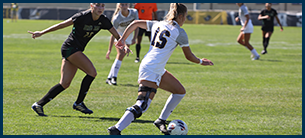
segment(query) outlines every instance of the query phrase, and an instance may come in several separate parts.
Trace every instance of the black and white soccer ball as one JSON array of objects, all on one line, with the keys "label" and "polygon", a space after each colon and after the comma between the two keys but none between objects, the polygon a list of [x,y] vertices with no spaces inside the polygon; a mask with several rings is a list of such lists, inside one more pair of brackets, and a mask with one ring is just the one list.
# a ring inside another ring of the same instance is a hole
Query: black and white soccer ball
[{"label": "black and white soccer ball", "polygon": [[168,125],[167,130],[168,131],[170,135],[187,135],[188,131],[188,127],[187,127],[186,123],[181,120],[177,120],[179,119],[171,121]]}]

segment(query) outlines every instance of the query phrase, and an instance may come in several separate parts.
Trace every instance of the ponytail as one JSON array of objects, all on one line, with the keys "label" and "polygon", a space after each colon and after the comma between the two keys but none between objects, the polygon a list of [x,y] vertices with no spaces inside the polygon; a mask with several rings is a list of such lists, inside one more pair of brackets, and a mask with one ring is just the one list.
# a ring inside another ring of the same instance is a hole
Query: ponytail
[{"label": "ponytail", "polygon": [[112,22],[113,20],[115,15],[118,14],[119,10],[120,12],[120,3],[117,3],[115,11],[112,17]]},{"label": "ponytail", "polygon": [[166,21],[170,21],[175,20],[179,17],[178,16],[182,14],[183,15],[187,12],[187,8],[184,4],[180,3],[172,3],[171,2],[169,11],[165,17],[164,17]]}]

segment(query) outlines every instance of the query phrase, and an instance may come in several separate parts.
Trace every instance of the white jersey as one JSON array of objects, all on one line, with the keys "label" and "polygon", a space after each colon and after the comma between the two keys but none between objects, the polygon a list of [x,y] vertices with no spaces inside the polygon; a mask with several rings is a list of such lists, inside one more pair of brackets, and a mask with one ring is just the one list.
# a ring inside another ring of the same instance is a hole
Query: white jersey
[{"label": "white jersey", "polygon": [[[113,17],[113,25],[115,29],[116,27],[117,32],[121,35],[123,35],[124,30],[128,27],[127,26],[135,20],[136,20],[140,19],[138,17],[138,13],[136,9],[128,9],[129,11],[129,13],[127,17],[123,16],[121,12],[121,11]],[[126,40],[126,44],[130,45],[132,42],[133,36],[132,34],[128,36]],[[115,41],[116,42],[117,42],[116,38]]]},{"label": "white jersey", "polygon": [[113,17],[113,25],[117,30],[119,33],[123,33],[125,29],[126,29],[129,24],[135,20],[136,20],[140,19],[138,17],[138,13],[136,9],[128,9],[129,11],[129,15],[127,17],[123,16],[121,12],[117,12],[119,13],[117,14]]},{"label": "white jersey", "polygon": [[182,47],[189,46],[188,39],[188,37],[184,29],[180,28],[180,27],[176,21],[171,22],[163,21],[160,22],[156,21],[147,21],[147,31],[151,31],[151,39],[152,37],[150,48],[148,52],[145,56],[141,63],[140,68],[144,68],[150,71],[155,73],[160,74],[164,73],[165,67],[166,64],[171,55],[178,44]]},{"label": "white jersey", "polygon": [[[247,19],[245,16],[245,15],[249,15],[248,8],[244,5],[242,5],[239,9],[239,16],[241,23],[242,26],[244,26],[244,24]],[[252,24],[252,22],[250,18],[248,24]]]}]

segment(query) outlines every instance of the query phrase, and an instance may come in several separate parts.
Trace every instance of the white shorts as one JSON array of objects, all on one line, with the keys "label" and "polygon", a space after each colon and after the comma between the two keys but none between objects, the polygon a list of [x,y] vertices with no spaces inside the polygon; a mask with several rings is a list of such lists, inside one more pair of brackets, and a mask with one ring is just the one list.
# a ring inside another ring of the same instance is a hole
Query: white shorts
[{"label": "white shorts", "polygon": [[253,25],[251,22],[249,22],[243,32],[244,34],[249,33],[253,33],[253,28],[254,30]]},{"label": "white shorts", "polygon": [[141,80],[152,81],[150,82],[155,82],[157,86],[159,86],[161,81],[161,79],[163,75],[166,71],[166,69],[164,69],[164,71],[160,74],[155,73],[147,69],[143,68],[140,65],[139,70],[138,82],[139,84]]},{"label": "white shorts", "polygon": [[[129,35],[125,41],[125,42],[127,45],[131,45],[133,37],[133,33]],[[118,33],[122,36],[124,34],[122,33]],[[115,42],[117,42],[116,38],[114,41]]]}]

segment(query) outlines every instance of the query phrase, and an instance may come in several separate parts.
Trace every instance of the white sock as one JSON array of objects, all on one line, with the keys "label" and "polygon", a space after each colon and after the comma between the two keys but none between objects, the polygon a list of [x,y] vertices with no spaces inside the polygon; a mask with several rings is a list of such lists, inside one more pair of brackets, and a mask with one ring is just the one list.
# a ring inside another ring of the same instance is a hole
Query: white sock
[{"label": "white sock", "polygon": [[[132,112],[128,111],[127,110],[115,126],[117,129],[121,131],[131,124],[131,123],[134,119],[134,114]],[[147,110],[152,100],[150,98],[147,103],[147,107],[146,109],[142,111],[142,114]],[[144,101],[145,100],[137,100],[136,104],[135,105],[141,106]]]},{"label": "white sock", "polygon": [[111,69],[109,73],[108,78],[117,77],[117,75],[121,66],[122,61],[118,60],[119,59],[115,59],[114,63],[112,65]]},{"label": "white sock", "polygon": [[114,63],[115,64],[114,68],[113,77],[117,77],[119,71],[121,66],[122,61],[121,61],[117,59],[116,59]]},{"label": "white sock", "polygon": [[251,53],[255,56],[259,56],[259,55],[255,49],[253,48],[251,51]]},{"label": "white sock", "polygon": [[160,119],[165,120],[169,117],[172,112],[180,102],[185,95],[186,94],[171,94],[167,100],[167,101],[159,117]]}]

